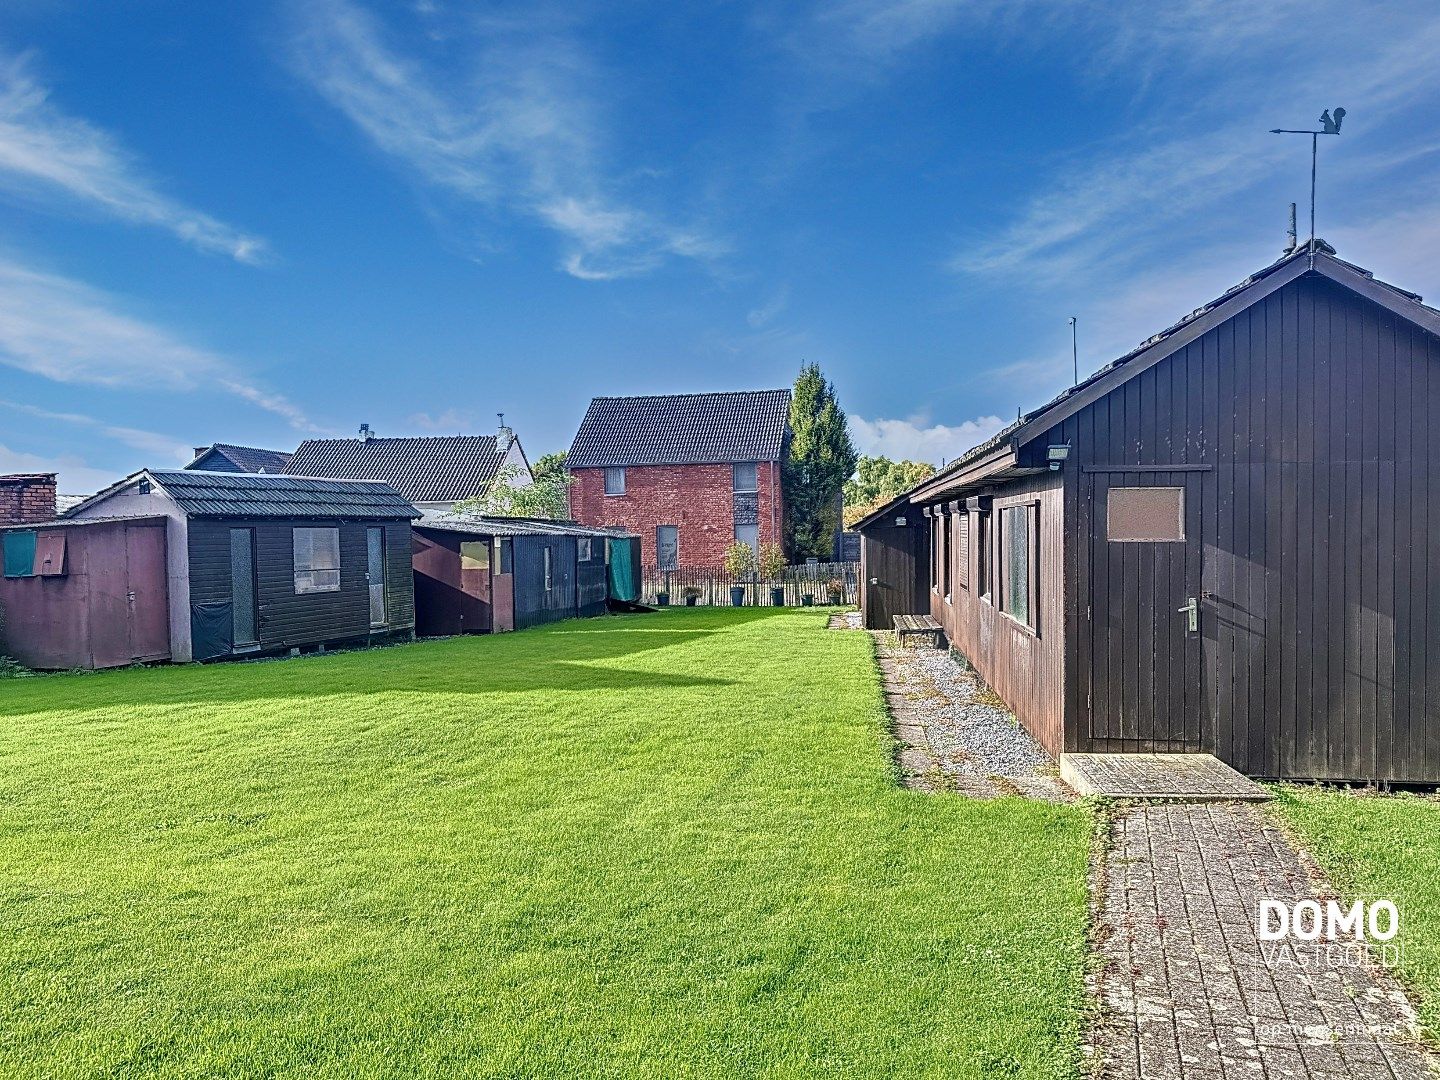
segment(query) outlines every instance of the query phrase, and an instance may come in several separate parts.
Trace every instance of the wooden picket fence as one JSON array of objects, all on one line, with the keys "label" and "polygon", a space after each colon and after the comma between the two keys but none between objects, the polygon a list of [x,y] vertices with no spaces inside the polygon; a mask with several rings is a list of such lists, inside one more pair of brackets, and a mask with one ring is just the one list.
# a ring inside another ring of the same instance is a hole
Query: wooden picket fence
[{"label": "wooden picket fence", "polygon": [[643,567],[641,597],[644,603],[655,603],[659,592],[668,591],[671,605],[684,605],[683,591],[688,587],[700,589],[697,606],[731,606],[731,585],[744,585],[746,589],[745,605],[771,606],[773,588],[783,588],[785,606],[801,606],[804,594],[812,595],[815,605],[829,604],[827,582],[837,578],[845,583],[843,603],[850,605],[858,604],[859,563],[854,562],[797,564],[786,568],[779,581],[761,581],[756,577],[734,582],[724,571],[711,568],[692,568],[660,569],[654,566]]}]

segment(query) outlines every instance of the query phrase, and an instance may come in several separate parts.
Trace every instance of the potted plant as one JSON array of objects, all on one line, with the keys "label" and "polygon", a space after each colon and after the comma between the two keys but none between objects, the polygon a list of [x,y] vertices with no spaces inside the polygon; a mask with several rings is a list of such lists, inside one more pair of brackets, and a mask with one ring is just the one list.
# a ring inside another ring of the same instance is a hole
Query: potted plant
[{"label": "potted plant", "polygon": [[765,580],[772,582],[771,599],[773,606],[784,606],[784,587],[778,583],[788,564],[783,548],[779,544],[771,542],[760,546],[758,558],[758,570],[761,577]]},{"label": "potted plant", "polygon": [[807,593],[801,593],[801,605],[805,607],[813,606],[814,600],[815,598],[813,593]]},{"label": "potted plant", "polygon": [[656,602],[659,607],[669,606],[670,600],[670,594],[667,588],[656,591]]},{"label": "potted plant", "polygon": [[688,585],[682,588],[681,594],[686,606],[696,606],[698,600],[702,594],[702,590],[698,586],[692,585]]},{"label": "potted plant", "polygon": [[838,577],[833,577],[826,582],[826,587],[829,599],[829,603],[833,606],[841,606],[844,602],[846,587],[844,580]]},{"label": "potted plant", "polygon": [[753,574],[756,566],[755,552],[747,543],[736,541],[726,548],[724,559],[724,569],[733,582],[730,592],[733,607],[744,605],[745,586],[739,582]]}]

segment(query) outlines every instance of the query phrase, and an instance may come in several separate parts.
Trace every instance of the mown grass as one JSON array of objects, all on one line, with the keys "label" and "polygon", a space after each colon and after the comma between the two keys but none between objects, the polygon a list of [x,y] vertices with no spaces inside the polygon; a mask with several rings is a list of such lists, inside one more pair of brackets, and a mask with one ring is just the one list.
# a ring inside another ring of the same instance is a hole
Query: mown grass
[{"label": "mown grass", "polygon": [[1393,941],[1400,946],[1397,975],[1420,998],[1420,1019],[1432,1039],[1440,1035],[1440,801],[1412,796],[1371,796],[1314,787],[1277,787],[1274,807],[1323,869],[1344,898],[1367,900],[1391,899],[1400,914],[1400,933]]},{"label": "mown grass", "polygon": [[1088,817],[1080,810],[1009,799],[987,804],[896,789],[883,740],[883,708],[866,634],[825,631],[823,613],[679,609],[655,615],[568,622],[533,631],[299,660],[6,681],[0,706],[0,1072],[32,1075],[607,1076],[1067,1076],[1075,1070],[1082,1005]]}]

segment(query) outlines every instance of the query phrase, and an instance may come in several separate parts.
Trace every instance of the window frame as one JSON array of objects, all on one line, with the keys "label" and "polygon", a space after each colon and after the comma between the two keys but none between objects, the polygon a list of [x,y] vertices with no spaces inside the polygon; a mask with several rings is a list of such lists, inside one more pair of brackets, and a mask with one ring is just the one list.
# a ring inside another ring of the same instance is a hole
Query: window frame
[{"label": "window frame", "polygon": [[592,539],[589,537],[577,537],[577,560],[581,562],[589,562],[592,558]]},{"label": "window frame", "polygon": [[[656,565],[657,570],[668,570],[673,571],[678,569],[680,564],[680,540],[679,525],[673,525],[665,524],[656,526],[655,537]],[[673,530],[674,534],[674,559],[673,564],[667,566],[662,560],[662,545],[660,541],[661,531],[666,529]]]},{"label": "window frame", "polygon": [[[1012,503],[995,509],[1001,514],[1000,526],[997,532],[997,543],[1003,554],[997,561],[998,611],[1017,627],[1037,637],[1040,629],[1038,608],[1040,596],[1039,565],[1039,501]],[[1025,600],[1025,617],[1021,618],[1011,610],[1012,590],[1016,585],[1013,573],[1013,560],[1010,547],[1017,520],[1025,543],[1023,595]]]},{"label": "window frame", "polygon": [[[732,492],[736,494],[758,494],[759,484],[759,475],[758,462],[737,462],[732,464]],[[749,468],[754,479],[753,486],[747,487],[741,487],[739,480],[739,471],[743,468]]]},{"label": "window frame", "polygon": [[995,606],[995,573],[992,511],[981,510],[977,512],[976,539],[977,543],[976,584],[976,594],[985,602]]},{"label": "window frame", "polygon": [[[295,595],[307,595],[342,591],[341,573],[342,560],[340,530],[339,526],[294,526],[292,530],[292,582]],[[312,565],[301,567],[300,537],[302,533],[313,534],[328,533],[334,535],[334,566],[314,565],[315,551],[314,536],[310,538],[310,558]],[[306,587],[301,586],[301,574],[334,574],[333,584],[311,584]]]},{"label": "window frame", "polygon": [[951,512],[947,511],[942,514],[941,567],[942,594],[946,603],[952,603],[952,567],[954,554],[952,544],[952,520],[954,516]]},{"label": "window frame", "polygon": [[544,581],[544,588],[547,593],[553,591],[554,585],[554,561],[551,545],[546,544],[542,550]]},{"label": "window frame", "polygon": [[[627,484],[626,467],[622,466],[604,467],[603,474],[603,494],[607,497],[619,497],[627,494]],[[618,479],[618,487],[612,490],[612,479]]]},{"label": "window frame", "polygon": [[[760,544],[759,533],[759,527],[758,523],[735,523],[732,530],[734,541],[746,543],[758,557],[758,552]],[[755,531],[753,541],[740,535],[741,528]],[[677,552],[678,550],[678,533],[677,535]]]}]

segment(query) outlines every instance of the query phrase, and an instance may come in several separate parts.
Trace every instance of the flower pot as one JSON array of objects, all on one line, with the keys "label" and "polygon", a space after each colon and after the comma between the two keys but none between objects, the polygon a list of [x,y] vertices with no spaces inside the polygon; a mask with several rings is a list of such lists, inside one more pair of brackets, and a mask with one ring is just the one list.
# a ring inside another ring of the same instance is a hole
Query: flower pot
[{"label": "flower pot", "polygon": [[692,607],[696,606],[699,598],[695,596],[685,596],[684,601],[686,606]]},{"label": "flower pot", "polygon": [[783,607],[785,604],[785,597],[784,589],[780,587],[775,587],[771,589],[771,596],[772,606]]},{"label": "flower pot", "polygon": [[656,599],[656,605],[662,607],[669,606],[670,600],[670,596],[668,592],[662,592],[657,592]]},{"label": "flower pot", "polygon": [[844,603],[844,598],[843,594],[835,593],[830,593],[828,599],[830,606],[842,606]]},{"label": "flower pot", "polygon": [[730,594],[732,606],[743,606],[745,597],[745,588],[742,586],[732,586],[730,590]]},{"label": "flower pot", "polygon": [[807,593],[801,595],[801,605],[805,607],[813,606],[814,600],[814,595]]}]

